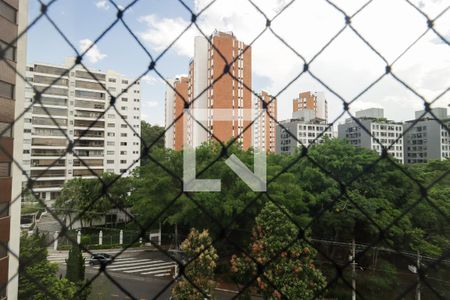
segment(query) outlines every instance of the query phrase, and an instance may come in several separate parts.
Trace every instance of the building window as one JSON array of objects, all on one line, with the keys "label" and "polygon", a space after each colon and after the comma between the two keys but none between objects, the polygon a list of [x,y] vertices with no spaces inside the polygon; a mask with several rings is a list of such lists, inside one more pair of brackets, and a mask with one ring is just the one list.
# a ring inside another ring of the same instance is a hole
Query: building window
[{"label": "building window", "polygon": [[7,4],[5,1],[1,0],[0,1],[0,15],[8,20],[13,23],[16,24],[17,14],[17,10],[13,7]]},{"label": "building window", "polygon": [[121,133],[121,137],[127,137],[127,133]]},{"label": "building window", "polygon": [[0,81],[0,97],[11,99],[15,98],[14,97],[14,85],[8,83],[3,81]]},{"label": "building window", "polygon": [[0,49],[4,49],[8,48],[4,53],[4,58],[9,59],[7,60],[15,61],[15,52],[16,50],[14,46],[10,45],[5,42],[1,40],[0,41]]},{"label": "building window", "polygon": [[109,78],[108,81],[114,83],[116,82],[116,79],[112,78]]},{"label": "building window", "polygon": [[121,165],[122,164],[126,164],[128,162],[125,160],[120,160]]},{"label": "building window", "polygon": [[121,142],[121,144],[119,145],[123,146],[127,146],[127,142]]},{"label": "building window", "polygon": [[107,164],[114,164],[114,160],[107,160]]}]

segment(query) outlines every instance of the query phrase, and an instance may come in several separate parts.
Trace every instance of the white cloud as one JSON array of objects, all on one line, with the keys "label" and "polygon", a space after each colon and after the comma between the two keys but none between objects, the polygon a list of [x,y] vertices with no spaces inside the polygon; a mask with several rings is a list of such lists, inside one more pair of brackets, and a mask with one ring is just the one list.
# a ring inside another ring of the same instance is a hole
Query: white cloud
[{"label": "white cloud", "polygon": [[[97,45],[95,45],[91,48],[90,48],[86,55],[87,58],[90,63],[94,64],[103,59],[107,57],[107,55],[101,52]],[[93,43],[91,40],[87,39],[82,39],[84,40],[80,40],[79,45],[81,51],[83,52],[87,50],[92,44]]]},{"label": "white cloud", "polygon": [[144,101],[143,104],[144,107],[147,108],[154,108],[159,106],[159,102],[157,101]]},{"label": "white cloud", "polygon": [[111,7],[110,6],[107,0],[97,0],[95,4],[97,8],[107,10]]},{"label": "white cloud", "polygon": [[151,75],[147,74],[148,75],[144,75],[141,80],[143,82],[146,84],[150,85],[154,85],[162,82],[161,79]]},{"label": "white cloud", "polygon": [[[169,18],[160,18],[155,15],[149,15],[140,18],[139,21],[146,24],[147,30],[139,34],[141,38],[157,51],[162,51],[168,47],[172,41],[174,41],[179,34],[190,24],[181,18],[177,18],[173,19]],[[180,39],[175,48],[178,54],[186,56],[190,56],[193,52],[189,46],[186,47],[178,45],[191,45],[193,40],[193,35],[187,34]]]},{"label": "white cloud", "polygon": [[[351,29],[347,28],[310,66],[311,71],[337,93],[347,100],[353,99],[380,76],[384,73],[386,63],[373,52]],[[351,23],[365,39],[391,63],[413,42],[427,29],[426,19],[405,1],[374,1],[353,18]],[[271,28],[308,61],[345,25],[344,16],[325,1],[295,1],[273,22]],[[431,100],[447,88],[450,75],[450,58],[448,45],[436,42],[436,35],[430,31],[407,53],[393,65],[393,70],[397,76],[417,92]],[[269,85],[257,87],[264,88],[275,94],[300,73],[303,68],[303,61],[274,36],[270,31],[266,31],[252,46],[253,70],[255,75],[268,79]],[[217,0],[198,19],[198,25],[208,35],[215,29],[226,31],[233,31],[237,38],[249,44],[265,28],[266,20],[248,1],[234,0]],[[410,119],[413,115],[413,110],[422,107],[422,101],[389,75],[353,104],[352,109],[360,107],[365,108],[369,105],[384,107],[387,115],[399,120]],[[163,51],[191,22],[181,18],[163,18],[152,14],[139,19],[148,26],[140,35],[155,51]],[[342,102],[317,81],[308,75],[304,75],[278,97],[280,119],[289,118],[292,106],[291,101],[298,92],[304,90],[324,90],[329,100],[330,119],[334,119],[342,110]],[[179,55],[192,57],[193,53],[194,36],[199,35],[199,31],[192,26],[173,46],[173,50]],[[283,0],[254,0],[255,4],[270,18],[291,1]],[[434,0],[420,3],[421,7],[432,18],[445,9],[446,1]],[[334,2],[349,15],[355,13],[367,1],[363,0],[342,0]],[[436,21],[435,28],[445,35],[450,27],[450,17],[445,14]],[[195,10],[199,11],[212,0],[195,0]],[[446,95],[439,101],[439,105],[446,106],[450,103],[450,95]],[[180,66],[180,72],[187,70],[187,66]]]}]

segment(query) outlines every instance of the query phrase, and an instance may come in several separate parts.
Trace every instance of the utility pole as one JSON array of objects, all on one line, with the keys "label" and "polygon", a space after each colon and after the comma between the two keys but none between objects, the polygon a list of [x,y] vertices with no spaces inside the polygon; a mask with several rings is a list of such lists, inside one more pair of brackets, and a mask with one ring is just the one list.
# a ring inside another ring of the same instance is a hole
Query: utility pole
[{"label": "utility pole", "polygon": [[176,223],[174,227],[175,231],[175,249],[177,250],[179,249],[178,240],[178,227]]},{"label": "utility pole", "polygon": [[355,239],[353,239],[352,242],[352,253],[350,257],[352,262],[352,300],[356,300],[356,250]]},{"label": "utility pole", "polygon": [[416,300],[421,300],[421,289],[420,282],[421,284],[420,275],[420,270],[419,272],[420,267],[420,263],[421,259],[420,253],[421,252],[417,251],[417,278],[416,295]]}]

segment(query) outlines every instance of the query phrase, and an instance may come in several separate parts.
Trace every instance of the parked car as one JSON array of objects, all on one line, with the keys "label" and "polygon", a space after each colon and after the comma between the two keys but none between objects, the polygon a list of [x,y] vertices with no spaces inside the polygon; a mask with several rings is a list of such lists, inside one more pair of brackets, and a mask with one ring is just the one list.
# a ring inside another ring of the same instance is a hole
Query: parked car
[{"label": "parked car", "polygon": [[112,256],[108,254],[104,253],[97,253],[92,255],[89,261],[89,264],[92,265],[102,264],[106,265],[112,262]]}]

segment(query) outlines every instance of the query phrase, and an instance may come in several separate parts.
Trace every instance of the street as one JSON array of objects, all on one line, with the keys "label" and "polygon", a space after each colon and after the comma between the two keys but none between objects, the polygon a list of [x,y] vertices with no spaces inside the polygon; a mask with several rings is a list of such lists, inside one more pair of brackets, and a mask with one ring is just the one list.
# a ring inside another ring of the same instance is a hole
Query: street
[{"label": "street", "polygon": [[[91,293],[89,299],[93,300],[114,299],[112,300],[129,299],[169,299],[173,285],[170,283],[172,279],[171,275],[174,268],[174,262],[168,257],[160,253],[152,251],[136,250],[133,250],[122,253],[112,264],[108,265],[106,270],[111,279],[105,274],[98,274],[100,271],[98,266],[90,266],[86,256],[86,279],[93,279]],[[65,260],[67,257],[67,252],[55,254],[51,253],[48,258],[52,262],[58,263],[61,276],[65,276],[66,272]],[[236,293],[224,290],[216,290],[216,299],[231,299]],[[103,251],[99,250],[95,253],[106,252],[114,256],[114,251]]]}]

